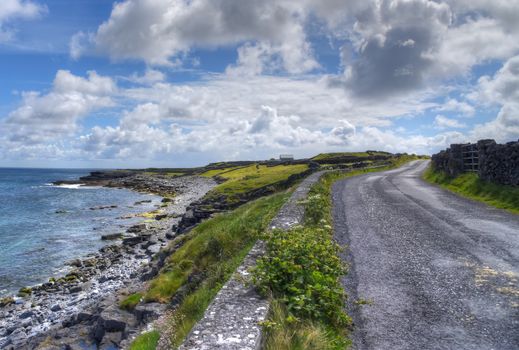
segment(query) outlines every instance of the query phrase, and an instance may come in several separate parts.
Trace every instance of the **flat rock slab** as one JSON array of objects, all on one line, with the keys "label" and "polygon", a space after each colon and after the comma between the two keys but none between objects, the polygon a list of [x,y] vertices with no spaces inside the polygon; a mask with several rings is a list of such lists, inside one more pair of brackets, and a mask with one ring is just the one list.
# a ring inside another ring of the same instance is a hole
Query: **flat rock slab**
[{"label": "flat rock slab", "polygon": [[[206,311],[203,318],[197,323],[179,349],[184,350],[234,349],[249,350],[259,349],[261,344],[261,327],[258,323],[266,319],[269,307],[269,302],[260,296],[248,282],[250,268],[256,265],[256,260],[265,253],[265,243],[259,240],[247,255],[235,274],[221,289]],[[303,222],[304,208],[299,202],[306,198],[312,185],[317,182],[324,172],[320,171],[308,176],[298,187],[270,224],[270,229],[288,229]]]}]

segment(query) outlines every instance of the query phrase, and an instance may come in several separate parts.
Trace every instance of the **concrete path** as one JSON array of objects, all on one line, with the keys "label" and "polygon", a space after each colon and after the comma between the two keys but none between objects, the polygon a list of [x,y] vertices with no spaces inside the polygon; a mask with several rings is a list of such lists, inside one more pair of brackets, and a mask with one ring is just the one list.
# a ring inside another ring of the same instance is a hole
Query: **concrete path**
[{"label": "concrete path", "polygon": [[[256,265],[256,260],[265,254],[265,243],[260,240],[254,245],[233,277],[224,285],[206,311],[203,317],[193,328],[178,350],[257,350],[261,348],[262,337],[261,328],[259,322],[263,321],[267,316],[269,308],[269,301],[258,294],[251,283],[249,270]],[[269,229],[276,229],[287,230],[294,226],[303,223],[304,213],[304,208],[300,201],[305,199],[312,185],[316,183],[325,171],[320,171],[310,175],[301,182],[270,224]]]},{"label": "concrete path", "polygon": [[396,170],[369,174],[340,181],[334,185],[334,214],[336,237],[340,244],[347,246],[343,258],[350,263],[350,272],[343,282],[350,296],[348,310],[355,322],[354,349],[478,349],[519,349],[519,217],[474,201],[464,199],[421,180],[420,175],[427,165],[425,161],[417,161]]}]

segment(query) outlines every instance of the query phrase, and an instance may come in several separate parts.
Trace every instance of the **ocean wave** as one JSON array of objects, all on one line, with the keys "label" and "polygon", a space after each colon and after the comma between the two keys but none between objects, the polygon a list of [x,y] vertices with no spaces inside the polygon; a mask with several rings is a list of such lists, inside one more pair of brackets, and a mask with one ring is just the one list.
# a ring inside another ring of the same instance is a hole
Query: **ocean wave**
[{"label": "ocean wave", "polygon": [[89,186],[82,184],[62,184],[58,185],[50,184],[45,184],[45,187],[63,188],[66,189],[97,189],[101,187],[99,186]]}]

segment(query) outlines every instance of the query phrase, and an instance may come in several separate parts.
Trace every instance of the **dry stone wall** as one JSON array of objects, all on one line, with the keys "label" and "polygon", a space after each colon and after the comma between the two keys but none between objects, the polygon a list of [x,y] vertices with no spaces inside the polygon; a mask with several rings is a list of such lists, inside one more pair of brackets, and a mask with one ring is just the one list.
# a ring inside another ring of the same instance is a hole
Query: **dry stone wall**
[{"label": "dry stone wall", "polygon": [[[505,144],[498,144],[493,140],[479,140],[476,144],[478,161],[477,172],[481,179],[501,184],[519,186],[519,141],[509,142]],[[467,148],[468,144],[452,144],[449,148],[438,153],[432,156],[432,165],[435,170],[443,171],[452,176],[458,175],[465,171],[464,162],[468,161],[464,154],[463,150]]]}]

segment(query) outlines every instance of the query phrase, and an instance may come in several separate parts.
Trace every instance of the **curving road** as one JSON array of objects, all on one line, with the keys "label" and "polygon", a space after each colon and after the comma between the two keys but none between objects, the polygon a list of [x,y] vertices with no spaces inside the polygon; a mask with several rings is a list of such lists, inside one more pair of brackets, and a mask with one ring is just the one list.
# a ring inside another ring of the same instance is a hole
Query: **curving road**
[{"label": "curving road", "polygon": [[343,258],[350,264],[350,271],[343,282],[349,295],[348,310],[354,321],[353,341],[355,350],[374,349],[478,349],[519,349],[519,216],[459,197],[423,181],[419,177],[427,165],[427,161],[417,161],[395,170],[354,177],[335,183],[333,190],[335,233],[337,241],[346,247]]}]

